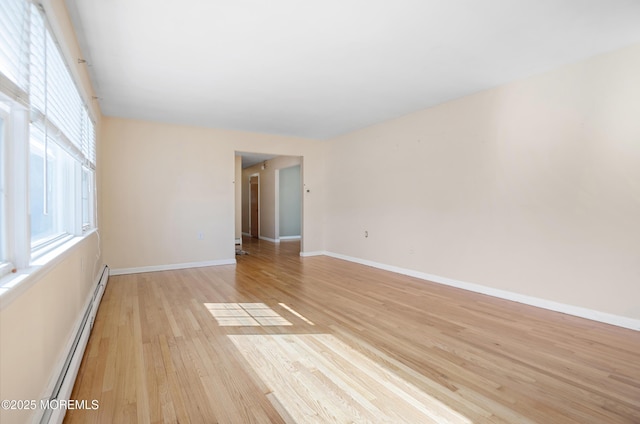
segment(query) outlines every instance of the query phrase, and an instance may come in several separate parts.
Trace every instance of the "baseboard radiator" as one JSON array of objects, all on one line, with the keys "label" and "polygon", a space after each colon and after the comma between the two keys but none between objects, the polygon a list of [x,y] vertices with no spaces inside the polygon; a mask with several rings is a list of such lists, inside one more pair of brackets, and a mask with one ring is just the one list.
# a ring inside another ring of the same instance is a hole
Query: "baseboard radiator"
[{"label": "baseboard radiator", "polygon": [[[52,401],[59,400],[69,400],[75,381],[93,325],[109,276],[109,267],[105,265],[94,290],[92,297],[84,313],[68,354],[65,360],[58,378],[49,399]],[[40,420],[40,424],[61,424],[67,411],[63,408],[50,409],[45,410]],[[55,404],[55,402],[50,402],[50,404]]]}]

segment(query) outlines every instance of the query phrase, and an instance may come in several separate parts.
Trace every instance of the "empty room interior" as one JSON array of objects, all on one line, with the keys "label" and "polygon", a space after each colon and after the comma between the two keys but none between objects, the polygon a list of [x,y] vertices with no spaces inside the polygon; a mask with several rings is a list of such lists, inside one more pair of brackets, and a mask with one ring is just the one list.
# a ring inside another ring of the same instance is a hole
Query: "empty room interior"
[{"label": "empty room interior", "polygon": [[632,0],[284,1],[0,0],[0,423],[640,423],[640,2]]}]

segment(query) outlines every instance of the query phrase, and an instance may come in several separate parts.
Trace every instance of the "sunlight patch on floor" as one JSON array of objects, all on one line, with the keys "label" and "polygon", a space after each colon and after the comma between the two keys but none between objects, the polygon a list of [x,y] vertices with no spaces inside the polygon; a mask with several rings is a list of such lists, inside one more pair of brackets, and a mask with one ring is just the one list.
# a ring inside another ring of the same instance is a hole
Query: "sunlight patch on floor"
[{"label": "sunlight patch on floor", "polygon": [[313,326],[314,325],[316,325],[311,321],[297,312],[287,305],[283,303],[279,303],[279,307],[280,306],[288,311],[305,322],[306,323]]},{"label": "sunlight patch on floor", "polygon": [[277,401],[297,423],[349,423],[353,422],[426,423],[457,423],[472,424],[470,420],[436,399],[330,334],[232,335],[228,336],[270,391],[267,395],[275,395]]}]

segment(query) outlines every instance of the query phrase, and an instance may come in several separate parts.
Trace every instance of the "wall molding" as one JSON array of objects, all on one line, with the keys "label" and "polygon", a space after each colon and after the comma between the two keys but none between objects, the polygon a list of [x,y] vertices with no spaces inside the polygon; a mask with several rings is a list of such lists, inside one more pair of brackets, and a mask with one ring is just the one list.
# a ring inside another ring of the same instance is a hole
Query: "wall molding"
[{"label": "wall molding", "polygon": [[595,321],[613,325],[633,330],[640,331],[640,320],[558,302],[521,294],[509,291],[457,280],[413,270],[362,259],[332,252],[325,251],[321,253],[315,252],[301,253],[301,256],[313,256],[320,254],[388,271],[470,291],[520,303]]},{"label": "wall molding", "polygon": [[109,275],[113,276],[118,275],[141,273],[162,271],[183,269],[204,267],[226,265],[236,265],[236,259],[224,259],[222,260],[217,260],[185,263],[162,265],[140,267],[126,268],[110,269]]},{"label": "wall molding", "polygon": [[300,240],[302,236],[282,236],[277,239],[270,238],[265,236],[259,236],[259,239],[262,240],[268,241],[274,243],[280,243],[281,240]]},{"label": "wall molding", "polygon": [[302,257],[309,257],[326,255],[329,256],[327,252],[323,251],[318,251],[302,252],[301,250],[300,255]]}]

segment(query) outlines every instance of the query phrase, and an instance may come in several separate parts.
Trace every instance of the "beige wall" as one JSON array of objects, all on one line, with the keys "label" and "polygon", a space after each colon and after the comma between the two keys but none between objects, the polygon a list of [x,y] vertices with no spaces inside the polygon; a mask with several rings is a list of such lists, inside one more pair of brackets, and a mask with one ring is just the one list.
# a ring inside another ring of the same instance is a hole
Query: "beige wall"
[{"label": "beige wall", "polygon": [[[57,377],[69,343],[74,336],[75,327],[83,315],[86,302],[93,291],[97,275],[102,269],[98,235],[94,233],[82,240],[56,262],[47,266],[38,274],[29,278],[27,284],[32,284],[26,292],[0,310],[0,399],[41,399],[53,388],[51,384]],[[77,58],[82,57],[63,0],[43,1],[46,12],[57,38],[63,45],[63,51],[69,63],[75,65]],[[0,410],[0,421],[4,424],[30,422],[33,410],[14,411]],[[73,66],[72,70],[88,100],[94,95],[85,66]],[[96,121],[98,157],[98,187],[101,183],[100,166],[100,136],[101,114],[96,102],[88,104]],[[98,203],[101,194],[98,190]]]},{"label": "beige wall", "polygon": [[262,168],[262,163],[242,170],[242,178],[243,232],[249,233],[249,222],[250,216],[249,205],[250,201],[249,192],[249,179],[251,175],[258,174],[260,179],[260,237],[265,237],[273,240],[276,239],[276,223],[277,219],[276,212],[275,194],[276,190],[276,180],[275,175],[277,170],[301,164],[301,157],[280,156],[267,161],[264,171]]},{"label": "beige wall", "polygon": [[[305,156],[305,181],[318,188],[306,201],[304,233],[306,237],[303,249],[321,250],[323,246],[322,218],[324,201],[323,196],[323,152],[325,145],[321,142],[303,139],[112,118],[105,118],[103,124],[103,166],[105,178],[103,182],[103,217],[105,262],[115,269],[173,265],[188,263],[234,259],[235,197],[234,183],[236,150],[300,156]],[[203,233],[204,239],[198,240],[197,233]]]},{"label": "beige wall", "polygon": [[326,245],[328,251],[426,273],[636,319],[640,318],[640,83],[640,45],[634,46],[451,102],[330,140],[327,156],[327,222]]},{"label": "beige wall", "polygon": [[[83,315],[89,296],[93,294],[95,277],[101,270],[101,262],[98,256],[98,236],[94,233],[72,248],[62,261],[52,268],[24,293],[0,311],[0,399],[32,399],[39,400],[50,394],[63,362],[67,355],[70,342],[75,335],[76,326]],[[0,409],[0,420],[3,424],[28,422],[32,411],[9,411]]]}]

